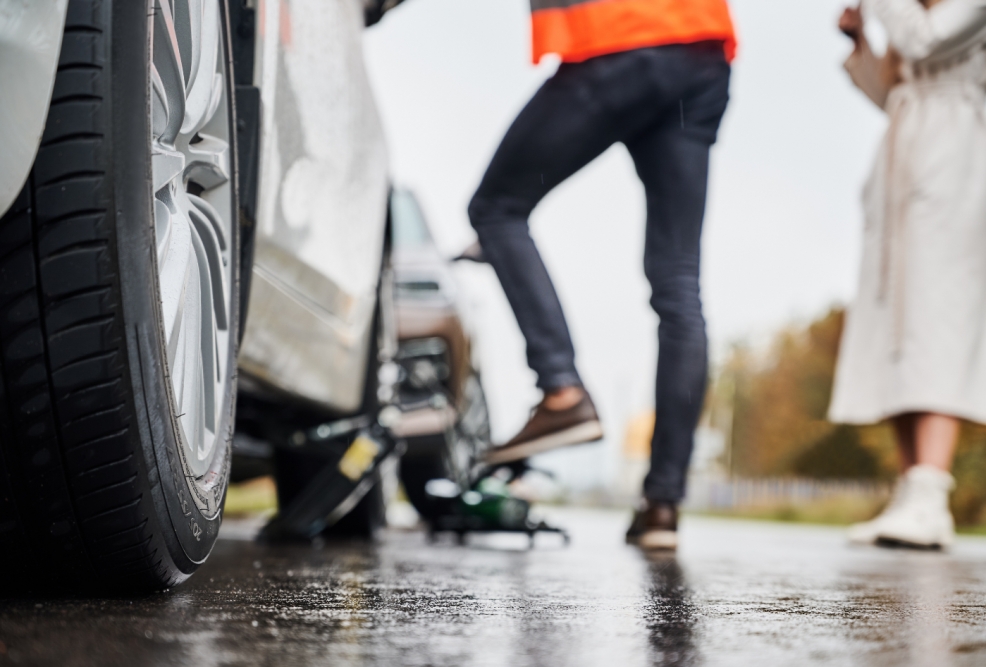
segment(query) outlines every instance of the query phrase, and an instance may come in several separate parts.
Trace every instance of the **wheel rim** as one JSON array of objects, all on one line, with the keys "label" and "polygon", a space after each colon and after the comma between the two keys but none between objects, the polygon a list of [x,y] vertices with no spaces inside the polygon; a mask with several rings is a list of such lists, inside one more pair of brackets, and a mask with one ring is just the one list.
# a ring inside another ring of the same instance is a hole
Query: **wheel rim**
[{"label": "wheel rim", "polygon": [[455,426],[455,437],[458,444],[455,448],[456,456],[456,470],[468,471],[481,462],[483,455],[490,445],[489,415],[484,393],[478,378],[471,374],[466,380],[463,387],[463,407],[458,421]]},{"label": "wheel rim", "polygon": [[218,0],[154,0],[153,51],[150,90],[151,155],[154,196],[154,221],[162,318],[167,354],[167,368],[176,412],[181,452],[187,474],[216,483],[219,477],[212,464],[223,438],[219,432],[230,375],[228,365],[233,306],[231,291],[233,282],[231,249],[233,212],[230,155],[229,103],[222,45],[222,20]]}]

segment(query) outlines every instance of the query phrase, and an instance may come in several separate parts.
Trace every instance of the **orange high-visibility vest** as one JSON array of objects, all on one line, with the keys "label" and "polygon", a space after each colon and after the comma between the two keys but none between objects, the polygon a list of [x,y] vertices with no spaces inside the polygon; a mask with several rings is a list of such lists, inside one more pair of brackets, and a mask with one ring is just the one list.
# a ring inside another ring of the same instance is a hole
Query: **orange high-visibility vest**
[{"label": "orange high-visibility vest", "polygon": [[547,53],[558,54],[564,62],[579,62],[595,56],[658,45],[691,43],[705,41],[722,41],[727,59],[732,61],[736,51],[735,32],[726,0],[531,0],[532,16],[533,57],[535,64]]}]

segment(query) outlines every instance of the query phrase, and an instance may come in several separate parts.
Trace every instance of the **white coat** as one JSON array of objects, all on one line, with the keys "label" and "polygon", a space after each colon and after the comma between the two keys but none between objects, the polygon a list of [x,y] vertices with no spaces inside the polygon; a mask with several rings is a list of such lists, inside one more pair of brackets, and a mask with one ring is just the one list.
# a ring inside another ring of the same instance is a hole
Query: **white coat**
[{"label": "white coat", "polygon": [[986,0],[946,0],[927,10],[916,0],[863,0],[863,13],[882,22],[890,42],[903,57],[902,82],[891,88],[879,75],[880,61],[865,47],[855,52],[846,65],[855,83],[890,116],[890,124],[864,192],[865,223],[863,253],[858,292],[847,313],[829,416],[834,422],[873,423],[901,413],[919,411],[937,412],[986,424]]}]

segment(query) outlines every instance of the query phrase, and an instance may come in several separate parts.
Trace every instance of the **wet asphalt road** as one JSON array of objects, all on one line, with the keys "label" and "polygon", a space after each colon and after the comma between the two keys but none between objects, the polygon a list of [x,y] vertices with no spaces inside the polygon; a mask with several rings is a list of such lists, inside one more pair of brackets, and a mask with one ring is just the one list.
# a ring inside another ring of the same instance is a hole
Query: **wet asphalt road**
[{"label": "wet asphalt road", "polygon": [[7,665],[354,665],[625,666],[646,665],[986,665],[986,539],[965,537],[949,555],[846,547],[840,530],[687,517],[682,528],[683,547],[676,558],[648,558],[622,543],[625,515],[608,511],[555,510],[551,518],[572,530],[573,544],[565,549],[554,536],[543,536],[536,549],[526,552],[526,538],[472,538],[466,547],[443,541],[430,546],[421,532],[389,531],[378,544],[329,545],[320,549],[260,546],[246,540],[247,527],[233,523],[200,573],[178,589],[141,600],[0,600],[0,664]]}]

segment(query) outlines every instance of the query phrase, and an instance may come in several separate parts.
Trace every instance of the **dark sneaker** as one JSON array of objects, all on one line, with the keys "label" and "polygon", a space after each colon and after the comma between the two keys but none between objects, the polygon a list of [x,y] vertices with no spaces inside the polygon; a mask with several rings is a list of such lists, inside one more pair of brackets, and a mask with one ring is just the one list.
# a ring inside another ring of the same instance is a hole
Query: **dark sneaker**
[{"label": "dark sneaker", "polygon": [[542,404],[537,406],[531,418],[518,435],[504,445],[493,448],[486,454],[486,464],[503,464],[522,460],[534,455],[563,447],[600,440],[603,436],[603,430],[594,406],[587,392],[576,405],[565,410],[549,410]]},{"label": "dark sneaker", "polygon": [[657,502],[645,501],[643,508],[636,511],[626,535],[627,544],[635,544],[645,550],[675,550],[677,546],[677,528],[678,510],[675,504],[667,502]]}]

